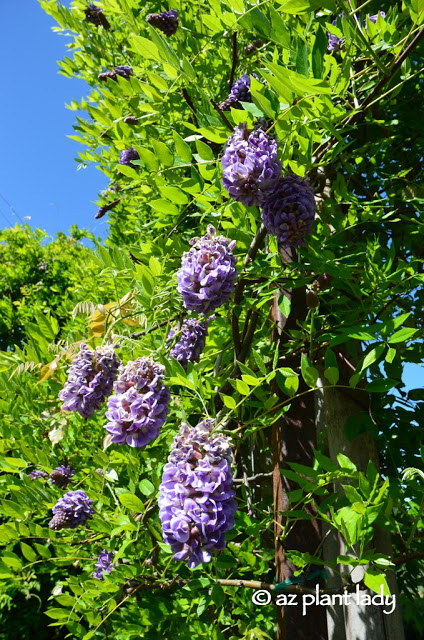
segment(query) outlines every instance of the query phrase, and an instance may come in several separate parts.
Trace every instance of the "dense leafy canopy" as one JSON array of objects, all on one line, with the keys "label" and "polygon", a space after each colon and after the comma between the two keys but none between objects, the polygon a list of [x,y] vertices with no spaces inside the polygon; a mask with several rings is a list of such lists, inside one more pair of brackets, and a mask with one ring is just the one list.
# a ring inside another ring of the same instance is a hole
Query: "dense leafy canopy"
[{"label": "dense leafy canopy", "polygon": [[[304,578],[312,567],[338,570],[350,585],[349,567],[365,566],[364,584],[373,591],[387,590],[386,569],[396,567],[405,619],[419,638],[424,624],[414,604],[420,597],[424,497],[422,463],[423,389],[405,391],[402,377],[405,364],[423,360],[422,224],[424,135],[419,126],[421,109],[424,5],[418,0],[382,7],[374,1],[355,11],[355,3],[307,0],[175,2],[180,28],[168,39],[144,19],[159,6],[134,0],[103,0],[101,6],[110,28],[86,20],[87,2],[73,0],[70,10],[54,0],[39,1],[57,23],[59,33],[69,38],[69,56],[59,64],[64,75],[82,77],[91,88],[86,98],[69,106],[87,113],[77,119],[74,138],[86,146],[77,159],[80,164],[96,163],[110,180],[110,188],[99,197],[99,208],[111,204],[108,240],[94,252],[63,236],[43,248],[40,235],[18,228],[3,232],[0,252],[7,264],[19,254],[19,267],[7,266],[7,284],[1,290],[4,327],[0,355],[1,466],[0,540],[4,547],[1,562],[3,620],[12,595],[39,594],[56,637],[95,638],[266,638],[275,635],[274,608],[254,606],[251,589],[238,586],[239,579],[272,583],[275,577],[273,495],[271,485],[271,429],[286,416],[302,392],[309,403],[322,386],[366,397],[362,409],[345,422],[346,442],[368,433],[380,455],[364,467],[344,455],[330,456],[325,429],[318,434],[314,467],[287,460],[282,475],[296,484],[289,496],[279,537],[284,542],[298,521],[314,518],[342,535],[347,554],[329,558],[289,547],[287,557]],[[208,416],[214,417],[233,442],[237,510],[235,526],[226,536],[227,546],[209,562],[190,570],[185,562],[176,562],[162,538],[157,502],[163,468],[181,421],[193,426]],[[58,394],[82,341],[92,348],[113,343],[124,363],[146,356],[163,365],[171,396],[169,416],[158,437],[144,449],[109,443],[104,409],[88,419],[61,410]],[[230,198],[222,183],[222,149],[234,127],[245,122],[250,130],[259,117],[268,134],[276,135],[283,172],[310,178],[318,212],[306,245],[288,253],[263,231],[259,206],[248,207]],[[185,366],[170,357],[170,328],[190,316],[177,289],[177,272],[192,237],[205,235],[209,224],[235,244],[238,274],[234,296],[215,311],[200,362]],[[64,492],[48,480],[27,477],[34,468],[49,474],[62,463],[76,470],[70,490],[83,489],[94,503],[95,515],[83,528],[53,531],[48,528],[52,508]],[[234,80],[251,73],[250,98],[223,111],[216,106],[227,98]],[[99,555],[113,552],[113,569],[101,581],[92,576]],[[392,534],[392,553],[383,553],[372,543],[376,526]],[[275,340],[275,307],[283,318],[296,319]],[[123,165],[121,152],[134,148],[139,158]],[[328,31],[341,41],[338,51],[328,51]],[[308,303],[307,314],[295,306],[296,292]],[[134,73],[111,73],[121,66],[131,66]],[[28,627],[18,629],[22,637],[34,637]],[[49,265],[40,279],[40,263]],[[17,626],[0,637],[11,638]]]}]

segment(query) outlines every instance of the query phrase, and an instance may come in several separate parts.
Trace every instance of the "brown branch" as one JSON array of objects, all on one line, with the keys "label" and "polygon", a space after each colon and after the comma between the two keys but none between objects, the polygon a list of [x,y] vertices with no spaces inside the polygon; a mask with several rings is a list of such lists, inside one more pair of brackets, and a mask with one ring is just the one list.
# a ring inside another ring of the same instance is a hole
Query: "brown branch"
[{"label": "brown branch", "polygon": [[[137,591],[162,590],[166,590],[177,587],[182,587],[190,583],[192,579],[182,579],[176,578],[169,582],[151,582],[151,576],[138,576],[136,580],[149,580],[149,583],[142,583],[134,589],[133,594]],[[278,585],[271,584],[254,580],[232,579],[215,579],[214,582],[223,586],[266,590],[272,592]],[[283,593],[294,594],[317,594],[317,588],[305,587],[300,584],[286,586]],[[319,589],[318,592],[321,595],[327,594],[332,595],[342,594],[346,592],[354,592],[358,584],[363,589],[362,583],[356,583],[347,585],[340,589]]]},{"label": "brown branch", "polygon": [[238,60],[237,47],[237,32],[234,32],[232,36],[232,65],[229,78],[229,89],[230,91],[234,82],[235,72]]},{"label": "brown branch", "polygon": [[400,565],[412,560],[423,559],[424,559],[424,552],[417,552],[408,555],[404,554],[398,557],[390,559],[392,563],[396,565]]},{"label": "brown branch", "polygon": [[233,131],[233,127],[225,115],[219,108],[218,104],[213,100],[211,99],[210,101],[215,110],[217,111],[225,125],[232,131]]},{"label": "brown branch", "polygon": [[131,337],[132,339],[136,339],[148,334],[152,332],[161,327],[165,326],[169,323],[175,321],[178,317],[179,316],[175,316],[170,319],[161,322],[154,325],[148,329],[138,332],[132,334]]}]

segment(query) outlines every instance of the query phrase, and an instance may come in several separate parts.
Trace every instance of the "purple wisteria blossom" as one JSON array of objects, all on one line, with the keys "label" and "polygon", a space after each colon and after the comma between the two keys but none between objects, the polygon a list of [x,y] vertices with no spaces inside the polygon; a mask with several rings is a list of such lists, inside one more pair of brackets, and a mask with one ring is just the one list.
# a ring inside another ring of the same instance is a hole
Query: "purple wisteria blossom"
[{"label": "purple wisteria blossom", "polygon": [[127,444],[133,447],[143,448],[151,441],[158,437],[160,429],[165,422],[168,414],[168,407],[170,399],[169,389],[163,383],[164,367],[143,356],[134,361],[130,361],[120,372],[119,376],[114,386],[114,395],[109,398],[106,416],[109,421],[104,427],[112,437],[111,442],[119,444]]},{"label": "purple wisteria blossom", "polygon": [[219,109],[223,111],[230,109],[232,106],[236,106],[240,102],[251,102],[252,100],[250,91],[251,77],[252,76],[259,81],[258,77],[254,72],[251,75],[245,74],[235,81],[226,100],[219,105]]},{"label": "purple wisteria blossom", "polygon": [[140,158],[139,154],[136,149],[133,148],[129,148],[129,149],[122,151],[119,162],[119,164],[129,166],[132,168],[137,169],[138,167],[131,162],[134,160],[139,160]]},{"label": "purple wisteria blossom", "polygon": [[64,401],[61,410],[70,411],[78,411],[83,418],[89,418],[99,409],[106,396],[112,391],[113,383],[117,376],[120,360],[111,346],[98,347],[93,351],[83,343],[80,347],[80,351],[74,358],[68,373],[68,378],[63,389],[59,392],[59,398]]},{"label": "purple wisteria blossom", "polygon": [[168,343],[172,341],[175,335],[174,345],[170,351],[170,356],[180,362],[183,368],[186,369],[188,362],[198,362],[205,345],[208,329],[208,325],[214,316],[206,320],[198,319],[187,319],[182,323],[181,330],[176,327],[171,328],[167,338]]},{"label": "purple wisteria blossom", "polygon": [[159,505],[164,541],[171,546],[175,560],[188,560],[188,567],[192,568],[210,561],[212,552],[225,548],[225,533],[233,527],[237,503],[234,499],[235,493],[232,488],[231,464],[233,455],[229,439],[217,431],[211,434],[215,424],[214,420],[206,419],[193,428],[184,423],[180,427],[180,434],[175,437],[172,449],[164,469],[160,488]]},{"label": "purple wisteria blossom", "polygon": [[[328,32],[328,50],[331,51],[338,51],[342,45],[343,39],[336,36]],[[338,26],[337,25],[338,18],[335,18],[332,22],[333,27],[334,26]],[[340,18],[345,16],[345,14],[340,14]]]},{"label": "purple wisteria blossom", "polygon": [[115,553],[109,552],[105,549],[103,549],[99,556],[97,561],[95,565],[96,570],[92,575],[99,580],[104,580],[104,572],[110,574],[113,568],[113,560]]},{"label": "purple wisteria blossom", "polygon": [[201,238],[194,238],[189,241],[192,246],[189,252],[184,253],[182,259],[182,265],[177,274],[178,284],[178,291],[182,297],[185,308],[204,314],[211,312],[228,301],[235,287],[235,279],[237,275],[236,266],[236,259],[231,252],[236,243],[222,236],[217,236],[215,228],[209,224],[207,234]]},{"label": "purple wisteria blossom", "polygon": [[114,68],[114,70],[101,73],[97,76],[100,81],[105,81],[109,78],[116,81],[118,75],[128,80],[132,74],[133,76],[133,67],[126,65],[121,65]]},{"label": "purple wisteria blossom", "polygon": [[94,515],[94,510],[92,506],[93,502],[85,493],[83,490],[68,491],[56,504],[53,508],[53,517],[49,523],[49,529],[58,530],[66,528],[73,529],[80,525],[84,524]]},{"label": "purple wisteria blossom", "polygon": [[38,479],[40,478],[44,478],[48,477],[48,474],[46,472],[38,470],[32,470],[28,475],[28,477],[32,480]]},{"label": "purple wisteria blossom", "polygon": [[229,138],[224,148],[224,152],[221,162],[223,169],[223,185],[231,197],[247,206],[259,205],[269,193],[271,193],[280,174],[282,166],[278,158],[278,144],[276,140],[265,133],[263,129],[259,127],[250,132],[245,123],[236,127],[233,133]]},{"label": "purple wisteria blossom", "polygon": [[310,233],[315,214],[315,203],[313,191],[308,181],[295,175],[290,175],[286,177],[281,177],[273,193],[263,204],[261,214],[264,223],[269,233],[276,235],[283,247],[295,247],[304,245],[304,238]]},{"label": "purple wisteria blossom", "polygon": [[[387,14],[383,11],[380,11],[379,14],[372,15],[373,16],[368,16],[368,19],[375,24],[377,22],[378,16],[379,15],[384,19],[386,15]],[[365,18],[364,23],[365,29],[366,27],[366,20]]]},{"label": "purple wisteria blossom", "polygon": [[52,483],[53,484],[61,488],[66,488],[69,483],[70,483],[72,478],[75,474],[75,470],[74,470],[69,466],[61,465],[52,471],[49,476]]},{"label": "purple wisteria blossom", "polygon": [[117,199],[107,204],[100,207],[95,215],[95,219],[99,219],[115,207],[121,202],[120,198]]},{"label": "purple wisteria blossom", "polygon": [[177,30],[178,26],[178,12],[175,10],[169,10],[171,11],[164,12],[157,14],[147,14],[146,20],[149,24],[159,29],[168,37],[172,36]]},{"label": "purple wisteria blossom", "polygon": [[86,21],[91,23],[97,26],[103,26],[103,28],[107,30],[110,29],[110,24],[107,19],[103,12],[104,10],[90,2],[87,7],[84,11]]}]

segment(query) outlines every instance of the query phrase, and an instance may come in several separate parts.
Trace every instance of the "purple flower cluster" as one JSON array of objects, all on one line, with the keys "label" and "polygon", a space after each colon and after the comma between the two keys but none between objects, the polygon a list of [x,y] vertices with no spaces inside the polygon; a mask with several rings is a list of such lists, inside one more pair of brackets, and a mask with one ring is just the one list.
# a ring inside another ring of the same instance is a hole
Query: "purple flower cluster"
[{"label": "purple flower cluster", "polygon": [[115,554],[113,552],[109,552],[105,549],[103,549],[99,556],[97,561],[95,565],[96,570],[92,575],[99,580],[104,580],[104,572],[110,574],[113,568],[113,559]]},{"label": "purple flower cluster", "polygon": [[[335,51],[339,50],[342,44],[343,40],[328,32],[328,51]],[[387,14],[383,11],[378,12],[380,13],[368,17],[369,20],[375,24],[380,14],[384,19]],[[358,24],[360,23],[361,17],[360,13],[357,13],[355,18]],[[363,19],[362,23],[365,28],[367,28],[367,20]],[[332,22],[333,27],[337,25],[337,17]],[[346,17],[346,14],[343,13],[339,15],[339,19],[340,18]]]},{"label": "purple flower cluster", "polygon": [[125,150],[122,152],[120,157],[119,164],[129,166],[135,169],[137,169],[137,165],[135,165],[131,162],[134,160],[139,160],[140,158],[139,154],[136,149],[132,148],[128,148],[130,149]]},{"label": "purple flower cluster", "polygon": [[283,247],[300,246],[304,245],[304,239],[310,232],[315,215],[315,203],[313,191],[308,181],[295,175],[290,175],[286,177],[281,177],[273,193],[265,201],[262,206],[261,216],[268,232],[276,236]]},{"label": "purple flower cluster", "polygon": [[[374,15],[368,17],[370,21],[374,23],[374,24],[377,22],[378,16],[379,15],[384,19],[386,15],[387,14],[383,11],[380,11],[379,14]],[[366,29],[366,20],[364,20],[364,25]]]},{"label": "purple flower cluster", "polygon": [[103,72],[98,75],[98,79],[101,81],[105,81],[109,78],[116,81],[118,75],[128,80],[132,74],[133,76],[133,70],[131,66],[125,65],[121,65],[116,67],[113,71]]},{"label": "purple flower cluster", "polygon": [[280,174],[282,166],[278,158],[278,144],[276,140],[267,134],[259,127],[250,132],[247,128],[246,124],[238,125],[224,147],[224,152],[221,162],[223,169],[223,178],[222,182],[231,197],[247,206],[259,205],[269,193],[273,191],[276,181]]},{"label": "purple flower cluster", "polygon": [[[331,51],[338,51],[340,48],[342,43],[342,39],[328,32],[328,50]],[[332,21],[332,25],[335,26],[337,25],[337,18],[336,18]],[[342,13],[340,17],[344,17]]]},{"label": "purple flower cluster", "polygon": [[120,198],[117,199],[107,204],[100,207],[95,215],[95,219],[99,219],[115,207],[121,202]]},{"label": "purple flower cluster", "polygon": [[234,499],[235,493],[232,488],[231,464],[233,455],[229,439],[218,432],[211,434],[215,424],[214,420],[206,419],[193,428],[183,423],[180,427],[180,434],[175,437],[172,450],[164,467],[159,499],[160,516],[164,541],[171,546],[175,560],[188,560],[188,567],[192,568],[210,561],[212,552],[225,548],[225,533],[233,527],[237,503]]},{"label": "purple flower cluster", "polygon": [[[219,105],[219,110],[224,111],[230,109],[230,107],[237,105],[240,102],[251,102],[251,95],[250,91],[251,79],[250,75],[244,74],[233,84],[231,88],[230,93],[226,100]],[[257,80],[259,80],[258,76],[254,73],[250,74]]]},{"label": "purple flower cluster", "polygon": [[85,493],[83,490],[68,491],[56,504],[53,508],[53,517],[49,523],[49,528],[55,530],[59,530],[64,528],[73,529],[80,525],[84,524],[94,515],[94,510],[92,506],[93,502]]},{"label": "purple flower cluster", "polygon": [[170,331],[167,338],[168,344],[176,335],[177,341],[170,351],[170,356],[180,362],[180,363],[185,370],[189,362],[198,362],[205,345],[208,329],[208,324],[213,318],[213,316],[207,320],[197,319],[188,319],[183,322],[180,331],[174,326]]},{"label": "purple flower cluster", "polygon": [[250,56],[251,55],[265,43],[262,40],[258,39],[247,45],[244,48],[244,52],[246,56]]},{"label": "purple flower cluster", "polygon": [[86,344],[81,344],[80,352],[73,358],[73,362],[68,372],[68,379],[63,389],[59,394],[59,398],[64,401],[62,409],[66,411],[78,411],[82,417],[87,418],[91,417],[96,409],[100,409],[105,398],[112,390],[114,381],[118,372],[119,360],[113,348],[109,346],[98,347],[93,351]]},{"label": "purple flower cluster", "polygon": [[169,389],[163,384],[164,368],[146,357],[142,357],[129,362],[121,371],[114,387],[114,395],[109,398],[106,416],[109,421],[105,427],[109,434],[113,435],[111,442],[119,444],[127,444],[133,447],[143,448],[151,441],[158,437],[160,429],[165,422],[167,417],[170,397]]},{"label": "purple flower cluster", "polygon": [[178,12],[175,10],[170,10],[170,11],[159,13],[161,14],[147,14],[146,20],[149,24],[159,29],[168,37],[172,36],[177,30],[178,26]]},{"label": "purple flower cluster", "polygon": [[110,24],[107,19],[103,12],[104,10],[90,2],[87,7],[84,11],[85,15],[85,19],[96,26],[103,26],[106,30],[110,29]]},{"label": "purple flower cluster", "polygon": [[53,470],[50,474],[50,479],[53,484],[61,488],[66,488],[69,483],[70,483],[72,478],[75,474],[75,470],[74,470],[69,466],[62,465]]},{"label": "purple flower cluster", "polygon": [[178,292],[182,295],[185,308],[200,313],[207,314],[227,302],[235,288],[235,279],[237,275],[236,266],[236,259],[231,252],[235,245],[235,241],[231,241],[223,236],[217,236],[215,228],[209,224],[207,234],[201,238],[193,238],[190,242],[193,248],[183,254],[182,265],[177,274],[178,284]]},{"label": "purple flower cluster", "polygon": [[38,479],[41,478],[45,478],[49,475],[46,472],[37,470],[32,470],[28,475],[28,477],[32,480]]}]

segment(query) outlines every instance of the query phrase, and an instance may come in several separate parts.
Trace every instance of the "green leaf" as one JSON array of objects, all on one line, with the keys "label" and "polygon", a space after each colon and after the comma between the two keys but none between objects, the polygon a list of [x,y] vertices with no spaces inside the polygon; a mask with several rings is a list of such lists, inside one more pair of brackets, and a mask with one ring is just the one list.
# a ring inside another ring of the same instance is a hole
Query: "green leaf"
[{"label": "green leaf", "polygon": [[405,327],[396,332],[389,338],[388,342],[391,344],[402,342],[406,342],[411,339],[413,335],[415,335],[418,330],[413,328],[409,328]]},{"label": "green leaf", "polygon": [[298,35],[297,39],[296,62],[295,60],[297,72],[304,76],[309,77],[308,47],[302,37]]},{"label": "green leaf", "polygon": [[138,147],[140,158],[147,170],[153,172],[157,171],[159,167],[158,159],[154,153],[148,149]]},{"label": "green leaf", "polygon": [[23,542],[20,542],[20,545],[22,553],[26,559],[30,562],[35,562],[37,559],[37,555],[31,547],[27,544]]},{"label": "green leaf", "polygon": [[120,495],[119,496],[119,500],[123,506],[131,510],[131,511],[135,511],[139,513],[144,513],[145,509],[144,505],[138,497],[130,493],[125,493]]},{"label": "green leaf", "polygon": [[236,406],[236,400],[231,396],[220,394],[222,399],[225,406],[230,409],[234,409]]},{"label": "green leaf", "polygon": [[290,44],[290,33],[284,21],[281,17],[279,13],[271,6],[269,8],[269,14],[271,18],[272,26],[271,32],[269,35],[270,38],[279,44],[284,47],[289,48]]},{"label": "green leaf", "polygon": [[387,596],[391,595],[387,582],[385,574],[373,568],[369,568],[365,573],[364,578],[364,582],[367,587],[371,590],[378,594],[382,593],[382,595]]},{"label": "green leaf", "polygon": [[348,457],[341,453],[337,453],[337,460],[341,468],[344,470],[355,473],[357,471],[357,467],[355,465]]},{"label": "green leaf", "polygon": [[323,62],[324,56],[327,51],[328,38],[320,24],[318,27],[314,44],[312,48],[312,71],[315,78],[321,79],[323,74]]},{"label": "green leaf", "polygon": [[310,387],[315,387],[319,374],[318,370],[314,367],[307,356],[303,353],[301,357],[301,368],[302,376],[306,384]]},{"label": "green leaf", "polygon": [[250,391],[250,390],[249,386],[246,383],[241,380],[237,379],[236,382],[236,388],[239,393],[243,395],[249,395]]},{"label": "green leaf", "polygon": [[158,200],[153,200],[148,203],[154,210],[167,215],[178,216],[179,212],[178,207],[177,207],[167,200],[163,199],[156,199]]},{"label": "green leaf", "polygon": [[384,393],[399,384],[399,381],[383,378],[374,380],[366,385],[365,390],[371,392]]},{"label": "green leaf", "polygon": [[158,48],[154,43],[145,38],[140,36],[135,35],[130,38],[130,43],[132,46],[132,48],[144,58],[154,60],[159,62],[161,59]]},{"label": "green leaf", "polygon": [[154,149],[158,159],[162,166],[166,168],[173,166],[174,162],[174,157],[168,148],[163,142],[153,139],[152,138],[151,143]]},{"label": "green leaf", "polygon": [[304,93],[313,94],[331,94],[331,88],[327,82],[321,80],[308,78],[292,71],[290,71],[284,67],[275,63],[267,62],[267,67],[278,79],[297,95],[301,97]]},{"label": "green leaf", "polygon": [[331,385],[336,385],[339,379],[339,371],[337,367],[329,367],[324,370],[324,375]]},{"label": "green leaf", "polygon": [[370,366],[380,358],[385,350],[386,347],[384,343],[381,343],[374,347],[365,357],[361,368],[361,372]]},{"label": "green leaf", "polygon": [[182,161],[187,162],[191,162],[192,157],[192,153],[190,147],[174,129],[173,133],[173,137],[177,154],[181,159]]},{"label": "green leaf", "polygon": [[[148,496],[155,492],[155,487],[152,482],[147,479],[144,479],[139,482],[139,489],[142,494]],[[143,505],[143,509],[144,511],[144,507]]]},{"label": "green leaf", "polygon": [[287,318],[289,317],[291,308],[291,302],[289,298],[283,294],[284,295],[280,295],[278,302],[278,306],[283,315]]}]

